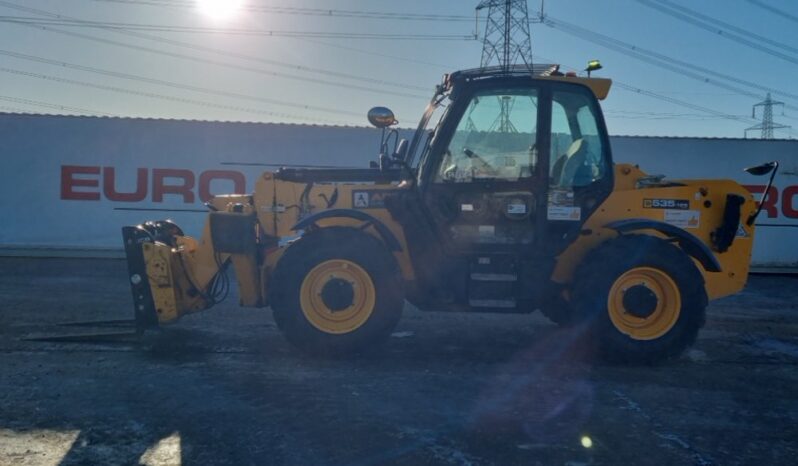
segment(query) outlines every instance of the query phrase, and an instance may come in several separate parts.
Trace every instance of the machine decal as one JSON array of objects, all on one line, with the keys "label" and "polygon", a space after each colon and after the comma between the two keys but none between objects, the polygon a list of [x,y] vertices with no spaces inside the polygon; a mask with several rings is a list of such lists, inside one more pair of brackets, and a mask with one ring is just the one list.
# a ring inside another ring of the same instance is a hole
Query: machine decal
[{"label": "machine decal", "polygon": [[574,193],[572,190],[560,189],[552,189],[548,195],[548,205],[551,207],[574,207]]},{"label": "machine decal", "polygon": [[548,198],[547,219],[555,221],[581,221],[581,208],[575,205],[573,190],[563,189],[552,189],[549,193]]},{"label": "machine decal", "polygon": [[473,204],[462,204],[461,207],[461,211],[464,212],[472,212],[475,210]]},{"label": "machine decal", "polygon": [[684,210],[689,210],[690,206],[689,200],[683,199],[644,199],[643,203],[643,207],[647,209],[661,209]]},{"label": "machine decal", "polygon": [[376,209],[385,208],[385,199],[391,195],[400,192],[399,190],[359,190],[357,191],[353,191],[352,196],[352,206],[356,209]]},{"label": "machine decal", "polygon": [[664,210],[664,222],[680,228],[686,228],[695,229],[699,228],[701,215],[699,211],[695,210]]},{"label": "machine decal", "polygon": [[332,208],[337,202],[339,194],[338,188],[336,186],[330,198],[326,198],[328,197],[326,195],[322,193],[318,195],[318,196],[324,200],[327,205],[328,209]]},{"label": "machine decal", "polygon": [[745,238],[749,237],[749,235],[744,228],[742,224],[741,223],[738,227],[737,231],[735,236],[741,238]]},{"label": "machine decal", "polygon": [[370,197],[369,192],[361,191],[354,191],[353,194],[353,203],[352,203],[355,208],[369,208],[369,199]]},{"label": "machine decal", "polygon": [[551,206],[551,204],[548,208],[547,217],[548,220],[561,221],[581,221],[581,207],[569,207]]}]

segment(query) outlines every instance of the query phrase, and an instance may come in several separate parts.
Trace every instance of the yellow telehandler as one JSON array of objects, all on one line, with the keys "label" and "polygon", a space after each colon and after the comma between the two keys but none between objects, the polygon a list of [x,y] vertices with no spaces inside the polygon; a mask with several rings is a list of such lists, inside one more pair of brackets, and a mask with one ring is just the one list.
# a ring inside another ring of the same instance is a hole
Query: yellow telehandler
[{"label": "yellow telehandler", "polygon": [[[386,338],[398,322],[406,299],[422,310],[507,313],[527,313],[538,309],[559,325],[582,325],[602,356],[611,360],[650,363],[678,355],[694,341],[704,321],[707,301],[739,292],[746,284],[758,207],[751,194],[732,180],[672,180],[647,174],[635,165],[614,164],[599,100],[608,97],[611,80],[561,73],[556,65],[467,70],[446,75],[434,94],[411,140],[400,140],[392,111],[378,107],[369,112],[370,123],[383,130],[379,161],[363,169],[286,168],[261,174],[252,195],[218,195],[206,204],[210,215],[200,239],[191,238],[171,221],[154,221],[123,229],[137,327],[141,331],[211,307],[227,294],[227,268],[234,269],[242,307],[272,307],[276,324],[292,344],[312,353],[337,354],[367,350]],[[776,176],[777,162],[748,169],[751,174]]]}]

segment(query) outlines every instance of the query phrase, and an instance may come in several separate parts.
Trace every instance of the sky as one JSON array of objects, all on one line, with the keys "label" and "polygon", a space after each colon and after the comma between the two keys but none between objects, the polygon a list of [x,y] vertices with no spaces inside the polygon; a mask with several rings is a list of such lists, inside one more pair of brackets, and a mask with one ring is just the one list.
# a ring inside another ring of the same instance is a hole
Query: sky
[{"label": "sky", "polygon": [[[330,124],[364,126],[368,108],[378,105],[391,107],[403,127],[415,126],[433,89],[446,72],[479,66],[483,44],[473,35],[484,33],[485,11],[476,23],[475,0],[239,0],[244,6],[228,18],[209,14],[196,5],[200,0],[0,0],[0,112],[16,112],[108,115],[129,117]],[[745,128],[755,125],[751,106],[765,99],[766,89],[774,90],[773,98],[788,105],[774,108],[774,121],[794,128],[775,131],[776,138],[798,138],[798,1],[791,0],[545,0],[546,24],[531,24],[533,54],[537,63],[558,63],[569,69],[582,69],[589,59],[600,59],[605,68],[595,74],[617,82],[603,106],[611,135],[743,137]],[[705,30],[686,20],[683,10],[680,19],[652,7],[662,3],[733,25],[746,45],[729,39],[728,30]],[[628,46],[667,57],[670,70],[633,57]],[[219,29],[302,32],[300,37],[221,34]],[[530,16],[536,17],[541,0],[528,0]],[[432,19],[398,19],[396,15],[432,15]],[[621,51],[603,47],[601,40],[617,41]],[[308,33],[330,33],[346,37],[308,37]],[[308,9],[330,10],[327,15],[308,14]],[[690,67],[672,71],[674,59]],[[761,5],[773,7],[789,14],[776,14]],[[367,34],[368,38],[353,38],[352,34]],[[342,16],[342,9],[359,14]],[[64,25],[63,20],[82,20]],[[748,137],[760,137],[755,130]]]}]

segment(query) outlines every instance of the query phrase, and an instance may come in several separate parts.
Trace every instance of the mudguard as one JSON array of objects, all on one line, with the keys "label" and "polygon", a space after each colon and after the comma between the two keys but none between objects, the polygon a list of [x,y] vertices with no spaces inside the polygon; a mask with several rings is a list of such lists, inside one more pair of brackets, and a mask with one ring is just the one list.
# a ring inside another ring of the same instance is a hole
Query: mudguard
[{"label": "mudguard", "polygon": [[654,230],[676,240],[681,248],[688,254],[702,264],[705,270],[709,272],[721,272],[721,265],[708,246],[695,236],[680,228],[663,222],[647,219],[627,219],[608,223],[605,228],[614,230],[621,234],[641,230]]},{"label": "mudguard", "polygon": [[361,211],[350,209],[330,209],[309,216],[305,218],[291,228],[295,231],[302,230],[314,224],[319,220],[331,218],[350,218],[372,224],[391,251],[399,252],[402,251],[401,245],[396,237],[384,224],[374,217]]}]

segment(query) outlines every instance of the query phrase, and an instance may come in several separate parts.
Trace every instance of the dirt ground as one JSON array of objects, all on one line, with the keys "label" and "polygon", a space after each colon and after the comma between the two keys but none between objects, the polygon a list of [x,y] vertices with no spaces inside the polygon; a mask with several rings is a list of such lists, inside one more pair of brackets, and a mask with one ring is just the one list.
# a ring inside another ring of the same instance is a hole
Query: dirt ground
[{"label": "dirt ground", "polygon": [[302,356],[288,345],[275,328],[270,311],[239,309],[234,296],[218,308],[146,336],[141,343],[74,344],[29,342],[24,337],[64,331],[51,325],[58,322],[128,317],[131,309],[124,262],[110,260],[0,259],[0,465],[154,464],[221,465],[342,464],[367,465],[397,464],[686,465],[796,464],[798,444],[798,277],[753,276],[745,293],[713,303],[697,345],[681,359],[656,367],[617,367],[588,363],[581,355],[578,333],[559,330],[539,315],[505,315],[424,313],[408,307],[397,331],[384,348],[367,356],[345,360],[323,360]]}]

